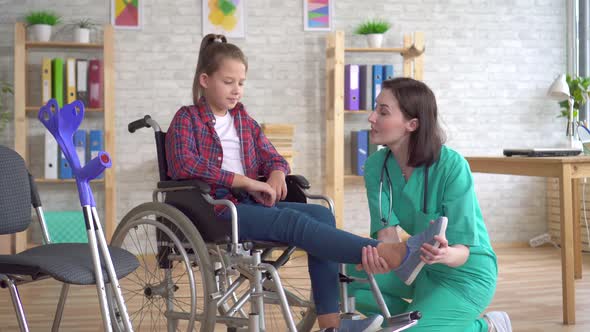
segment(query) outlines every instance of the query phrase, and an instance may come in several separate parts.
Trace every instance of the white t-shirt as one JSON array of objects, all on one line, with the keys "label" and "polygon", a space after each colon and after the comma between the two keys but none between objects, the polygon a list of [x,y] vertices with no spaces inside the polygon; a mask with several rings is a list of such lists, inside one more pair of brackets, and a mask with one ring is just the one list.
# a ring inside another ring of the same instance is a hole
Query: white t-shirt
[{"label": "white t-shirt", "polygon": [[244,175],[244,170],[241,158],[241,143],[234,125],[234,118],[228,113],[224,116],[215,115],[215,119],[216,119],[214,127],[221,142],[223,154],[222,169],[228,171],[238,174]]}]

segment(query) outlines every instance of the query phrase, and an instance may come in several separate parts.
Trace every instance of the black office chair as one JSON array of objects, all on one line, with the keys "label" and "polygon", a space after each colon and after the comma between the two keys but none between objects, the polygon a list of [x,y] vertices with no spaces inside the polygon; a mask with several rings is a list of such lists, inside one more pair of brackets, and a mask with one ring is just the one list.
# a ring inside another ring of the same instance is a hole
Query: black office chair
[{"label": "black office chair", "polygon": [[[31,222],[31,205],[35,208],[42,230],[45,244],[13,255],[0,255],[0,287],[9,288],[21,331],[28,331],[26,318],[18,292],[17,286],[26,283],[51,277],[64,283],[53,325],[53,331],[58,331],[69,284],[86,285],[96,284],[90,245],[85,243],[68,243],[52,244],[46,227],[40,200],[33,177],[28,173],[24,160],[15,151],[0,145],[0,234],[10,234],[26,230]],[[135,270],[139,264],[135,256],[129,252],[116,247],[109,247],[110,252],[117,278],[123,278]],[[105,283],[109,283],[109,277],[103,262],[103,275]]]}]

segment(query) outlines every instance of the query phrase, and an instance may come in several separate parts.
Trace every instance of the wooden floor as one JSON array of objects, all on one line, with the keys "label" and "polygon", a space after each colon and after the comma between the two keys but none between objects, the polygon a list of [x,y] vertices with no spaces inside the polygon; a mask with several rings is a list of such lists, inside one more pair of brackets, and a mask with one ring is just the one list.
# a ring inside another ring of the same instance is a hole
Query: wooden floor
[{"label": "wooden floor", "polygon": [[[552,248],[510,248],[497,250],[500,271],[497,292],[489,310],[501,310],[509,312],[512,319],[514,331],[520,332],[537,331],[590,331],[590,254],[584,254],[584,278],[576,282],[577,325],[573,326],[562,326],[561,274],[559,250]],[[47,280],[32,284],[22,286],[20,290],[29,322],[32,331],[50,331],[56,302],[59,296],[59,283]],[[102,331],[95,287],[86,287],[72,286],[68,300],[62,325],[62,331]],[[18,328],[8,291],[3,289],[0,298],[0,331],[17,331]],[[302,269],[301,273],[305,274],[307,269]]]}]

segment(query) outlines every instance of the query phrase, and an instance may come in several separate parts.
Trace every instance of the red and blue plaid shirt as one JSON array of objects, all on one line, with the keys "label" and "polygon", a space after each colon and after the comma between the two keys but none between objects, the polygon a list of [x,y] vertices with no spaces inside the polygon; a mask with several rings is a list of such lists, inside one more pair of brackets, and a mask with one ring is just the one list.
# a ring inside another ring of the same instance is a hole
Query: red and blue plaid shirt
[{"label": "red and blue plaid shirt", "polygon": [[[190,179],[199,179],[211,185],[211,195],[218,199],[228,199],[238,204],[238,200],[230,193],[223,197],[216,197],[215,192],[219,187],[231,188],[235,173],[221,169],[223,154],[220,140],[215,130],[215,117],[203,96],[196,105],[184,106],[178,110],[171,123],[166,136],[166,154],[168,166],[168,174],[173,180]],[[234,123],[241,143],[241,156],[245,174],[249,178],[256,179],[260,176],[268,177],[272,171],[277,169],[289,175],[290,169],[288,163],[276,150],[263,133],[260,126],[246,111],[242,103],[238,103],[234,108],[228,111],[234,119]],[[225,206],[216,206],[215,210],[218,215],[225,211]]]}]

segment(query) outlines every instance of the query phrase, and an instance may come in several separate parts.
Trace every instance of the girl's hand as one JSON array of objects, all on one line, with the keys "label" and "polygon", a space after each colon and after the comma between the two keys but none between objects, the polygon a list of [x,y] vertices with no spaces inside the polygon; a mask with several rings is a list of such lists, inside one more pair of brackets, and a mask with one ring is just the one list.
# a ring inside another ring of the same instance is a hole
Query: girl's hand
[{"label": "girl's hand", "polygon": [[358,264],[356,267],[357,271],[363,270],[369,274],[379,274],[386,273],[391,270],[388,265],[384,258],[380,257],[376,247],[368,246],[362,248],[362,264]]},{"label": "girl's hand", "polygon": [[259,203],[269,207],[274,205],[276,200],[276,191],[268,184],[264,182],[253,180],[252,179],[246,188],[246,191]]},{"label": "girl's hand", "polygon": [[276,201],[275,203],[286,198],[287,194],[287,187],[285,179],[285,174],[281,171],[276,170],[272,171],[266,183],[272,187],[275,192],[276,197]]}]

